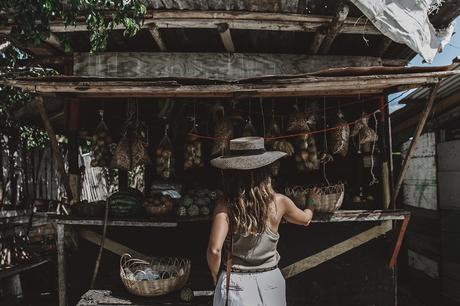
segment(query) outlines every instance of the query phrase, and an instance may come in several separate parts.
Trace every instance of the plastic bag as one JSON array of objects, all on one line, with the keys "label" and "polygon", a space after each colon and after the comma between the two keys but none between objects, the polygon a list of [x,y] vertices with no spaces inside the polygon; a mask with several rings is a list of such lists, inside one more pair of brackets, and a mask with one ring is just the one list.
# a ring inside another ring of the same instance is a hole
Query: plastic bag
[{"label": "plastic bag", "polygon": [[184,170],[187,170],[195,168],[200,168],[204,167],[203,148],[203,144],[201,140],[197,137],[191,134],[197,134],[196,126],[195,128],[194,126],[187,137],[184,150]]},{"label": "plastic bag", "polygon": [[336,154],[340,155],[344,157],[347,155],[349,146],[350,128],[348,124],[344,119],[343,113],[339,110],[337,114],[337,120],[335,125],[335,129],[330,132],[328,136],[328,143],[331,148],[330,150],[331,154]]},{"label": "plastic bag", "polygon": [[309,117],[307,113],[299,110],[297,103],[295,106],[294,104],[294,110],[292,114],[290,115],[288,119],[286,131],[289,132],[300,132],[309,130]]},{"label": "plastic bag", "polygon": [[131,168],[132,162],[131,158],[132,158],[130,141],[128,137],[125,133],[121,138],[117,145],[110,164],[110,167],[115,169],[124,170],[130,170]]},{"label": "plastic bag", "polygon": [[140,126],[138,126],[134,132],[132,138],[131,144],[132,164],[132,168],[134,168],[141,165],[150,164],[151,160],[148,154],[147,149],[148,145],[143,134]]},{"label": "plastic bag", "polygon": [[110,150],[110,146],[112,142],[111,134],[107,126],[104,121],[103,116],[103,112],[104,111],[100,110],[100,116],[101,118],[99,123],[92,138],[92,147],[93,157],[91,161],[91,167],[105,167],[109,166],[112,158],[112,154]]},{"label": "plastic bag", "polygon": [[249,137],[256,136],[256,131],[254,125],[253,126],[250,116],[249,118],[243,129],[242,137]]},{"label": "plastic bag", "polygon": [[157,175],[164,179],[170,179],[174,174],[174,167],[175,161],[173,153],[173,147],[170,139],[167,134],[168,128],[166,125],[165,134],[158,147],[156,151],[156,171]]}]

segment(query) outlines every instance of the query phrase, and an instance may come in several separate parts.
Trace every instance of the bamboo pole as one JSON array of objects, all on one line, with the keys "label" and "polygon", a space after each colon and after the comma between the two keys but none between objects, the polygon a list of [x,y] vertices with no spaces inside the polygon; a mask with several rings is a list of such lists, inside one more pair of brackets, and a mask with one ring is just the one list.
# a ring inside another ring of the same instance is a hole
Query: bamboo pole
[{"label": "bamboo pole", "polygon": [[440,83],[438,82],[432,87],[430,95],[424,110],[421,116],[412,140],[409,147],[406,155],[399,175],[397,181],[392,200],[392,207],[395,208],[396,206],[396,201],[403,182],[404,178],[409,166],[412,154],[415,148],[415,146],[422,132],[429,115],[431,113]]},{"label": "bamboo pole", "polygon": [[68,175],[66,171],[63,157],[59,148],[58,141],[57,143],[56,135],[52,127],[47,114],[44,106],[42,97],[36,97],[35,102],[36,107],[42,120],[45,130],[47,133],[50,140],[52,151],[57,164],[58,171],[60,174],[69,202],[73,199],[73,195],[71,189]]}]

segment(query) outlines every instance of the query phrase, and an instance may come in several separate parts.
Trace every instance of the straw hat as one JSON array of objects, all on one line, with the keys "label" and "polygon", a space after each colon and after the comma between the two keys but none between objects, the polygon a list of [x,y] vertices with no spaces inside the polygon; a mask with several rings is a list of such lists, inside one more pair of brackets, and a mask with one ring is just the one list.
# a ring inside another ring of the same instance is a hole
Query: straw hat
[{"label": "straw hat", "polygon": [[211,164],[215,167],[222,169],[250,170],[259,168],[268,165],[285,156],[286,152],[274,151],[266,151],[264,145],[264,139],[261,137],[243,137],[230,140],[229,149],[229,153],[211,160]]}]

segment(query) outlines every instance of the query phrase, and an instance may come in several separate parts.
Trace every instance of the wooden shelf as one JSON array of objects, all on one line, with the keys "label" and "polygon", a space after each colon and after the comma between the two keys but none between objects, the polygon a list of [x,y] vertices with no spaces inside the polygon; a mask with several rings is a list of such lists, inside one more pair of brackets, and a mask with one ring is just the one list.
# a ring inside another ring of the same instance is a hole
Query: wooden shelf
[{"label": "wooden shelf", "polygon": [[21,264],[14,266],[9,267],[0,269],[0,279],[8,277],[25,271],[30,270],[34,268],[42,265],[50,261],[48,259],[44,259],[42,260],[38,260],[32,261],[28,263]]},{"label": "wooden shelf", "polygon": [[78,306],[115,305],[147,306],[159,306],[174,305],[178,306],[195,305],[209,305],[209,297],[195,297],[193,302],[189,303],[180,301],[177,293],[165,296],[144,298],[131,295],[126,291],[122,292],[114,292],[107,290],[88,290],[81,298],[77,305]]},{"label": "wooden shelf", "polygon": [[[411,214],[407,211],[401,210],[340,210],[333,213],[315,213],[312,223],[345,222],[366,222],[375,221],[398,220],[402,220]],[[110,219],[108,223],[109,226],[121,226],[144,227],[176,227],[180,224],[199,222],[206,222],[211,220],[211,217],[179,218],[170,217],[168,218],[155,218],[133,219]],[[72,216],[52,215],[51,214],[50,219],[55,222],[60,224],[71,225],[96,226],[103,226],[104,220],[100,218],[85,218]]]}]

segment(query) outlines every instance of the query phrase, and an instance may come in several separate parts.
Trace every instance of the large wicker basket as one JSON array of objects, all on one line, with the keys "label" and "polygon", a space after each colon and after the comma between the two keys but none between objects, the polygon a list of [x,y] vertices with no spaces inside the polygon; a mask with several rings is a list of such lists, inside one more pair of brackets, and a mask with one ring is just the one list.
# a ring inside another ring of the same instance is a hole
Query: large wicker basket
[{"label": "large wicker basket", "polygon": [[[344,195],[344,184],[340,183],[338,184],[318,187],[319,190],[320,200],[315,210],[315,211],[320,212],[333,212],[339,209],[343,203]],[[315,187],[292,186],[286,188],[285,191],[286,195],[291,198],[298,207],[304,209],[306,205],[308,199],[308,195],[310,190]]]},{"label": "large wicker basket", "polygon": [[[122,254],[120,261],[120,276],[124,285],[129,292],[134,295],[146,297],[165,295],[184,287],[190,275],[191,266],[191,262],[189,259],[179,258],[167,258],[153,259],[151,263],[144,260],[133,258],[128,254]],[[150,268],[154,273],[158,275],[158,279],[152,280],[136,280],[134,276],[137,273],[144,273],[146,268]]]}]

